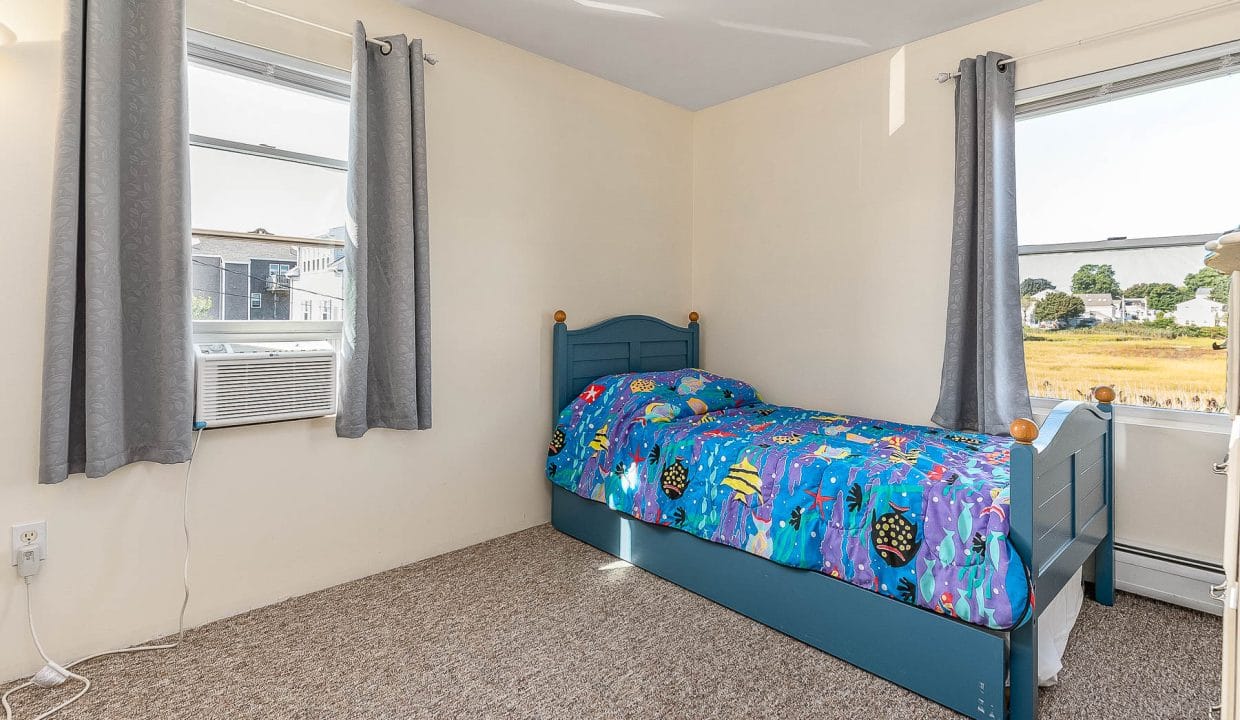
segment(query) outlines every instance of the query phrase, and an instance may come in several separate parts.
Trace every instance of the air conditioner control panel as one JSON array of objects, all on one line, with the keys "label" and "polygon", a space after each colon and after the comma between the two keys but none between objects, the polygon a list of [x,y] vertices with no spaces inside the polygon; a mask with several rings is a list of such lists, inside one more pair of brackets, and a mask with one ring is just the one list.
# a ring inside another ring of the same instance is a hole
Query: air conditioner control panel
[{"label": "air conditioner control panel", "polygon": [[194,345],[196,354],[200,356],[223,355],[250,355],[271,356],[291,354],[316,353],[329,353],[334,352],[331,343],[326,341],[272,341],[270,342],[223,343],[198,343]]}]

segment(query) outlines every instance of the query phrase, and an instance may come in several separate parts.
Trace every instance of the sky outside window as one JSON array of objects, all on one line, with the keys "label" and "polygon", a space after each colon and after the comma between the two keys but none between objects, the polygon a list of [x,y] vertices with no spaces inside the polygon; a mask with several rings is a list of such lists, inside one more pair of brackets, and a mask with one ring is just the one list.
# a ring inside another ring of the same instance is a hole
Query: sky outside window
[{"label": "sky outside window", "polygon": [[1240,224],[1240,75],[1231,75],[1018,121],[1016,144],[1019,240],[1022,245],[1093,241],[1122,236],[1134,238],[1198,234],[1219,234]]}]

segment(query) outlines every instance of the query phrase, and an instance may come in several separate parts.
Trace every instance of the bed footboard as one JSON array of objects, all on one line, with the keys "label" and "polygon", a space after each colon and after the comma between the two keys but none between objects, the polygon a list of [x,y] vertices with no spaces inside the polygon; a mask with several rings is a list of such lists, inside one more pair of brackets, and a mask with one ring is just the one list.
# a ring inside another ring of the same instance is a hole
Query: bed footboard
[{"label": "bed footboard", "polygon": [[1089,559],[1094,560],[1094,600],[1106,605],[1112,604],[1114,595],[1112,409],[1115,393],[1109,386],[1095,389],[1097,403],[1065,402],[1058,405],[1039,428],[1031,419],[1012,422],[1011,433],[1015,441],[1011,454],[1010,539],[1029,570],[1034,601],[1030,621],[1011,633],[1010,663],[1011,683],[1010,717],[1014,720],[1032,720],[1036,715],[1037,679],[1037,616]]}]

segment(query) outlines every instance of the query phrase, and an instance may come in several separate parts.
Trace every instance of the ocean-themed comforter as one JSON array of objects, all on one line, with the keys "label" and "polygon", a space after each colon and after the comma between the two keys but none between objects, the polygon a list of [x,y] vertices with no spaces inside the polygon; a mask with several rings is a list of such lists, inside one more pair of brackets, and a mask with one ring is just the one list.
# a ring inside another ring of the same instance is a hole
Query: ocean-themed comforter
[{"label": "ocean-themed comforter", "polygon": [[894,423],[763,403],[751,385],[698,370],[605,376],[586,388],[559,416],[549,448],[547,475],[557,485],[649,523],[671,527],[793,567],[810,569],[919,607],[989,628],[1008,629],[1022,623],[1030,600],[1025,566],[1008,541],[1010,439]]}]

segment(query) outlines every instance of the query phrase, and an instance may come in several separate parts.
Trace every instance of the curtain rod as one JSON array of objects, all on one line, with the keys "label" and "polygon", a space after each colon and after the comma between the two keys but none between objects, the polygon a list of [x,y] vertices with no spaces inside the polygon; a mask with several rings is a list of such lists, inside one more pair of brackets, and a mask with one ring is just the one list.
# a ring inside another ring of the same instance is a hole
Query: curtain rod
[{"label": "curtain rod", "polygon": [[[1043,49],[1020,56],[999,61],[998,65],[1003,66],[1024,60],[1064,50],[1161,25],[1210,12],[1227,7],[1240,4],[1240,0],[1225,0],[1214,4],[1162,18],[1092,36],[1087,37],[1077,41]],[[954,72],[940,72],[934,78],[940,83],[945,83],[960,76],[960,71]]]},{"label": "curtain rod", "polygon": [[[353,34],[343,31],[270,8],[256,4],[247,0],[231,0],[240,5],[312,27],[344,37],[351,38]],[[380,48],[382,53],[386,55],[391,52],[392,46],[389,41],[367,38],[365,42]],[[423,59],[429,65],[436,65],[438,60],[435,56],[424,54]]]}]

